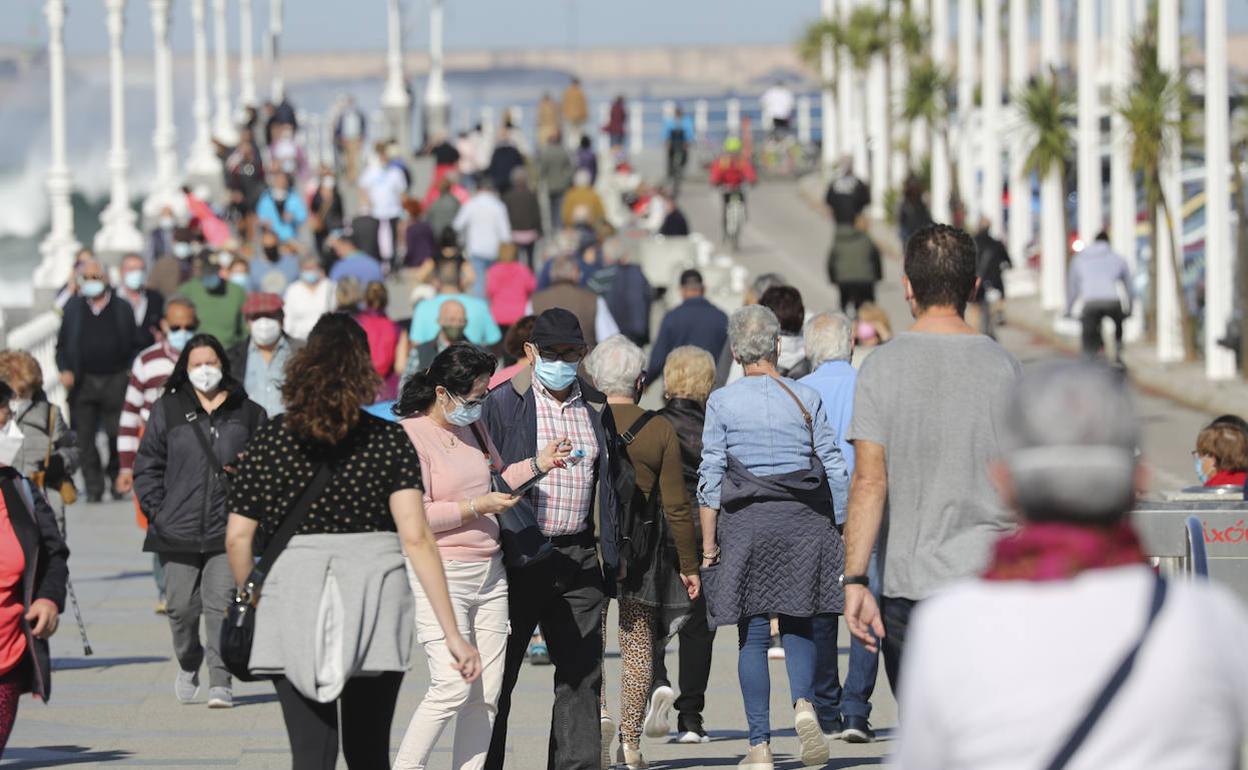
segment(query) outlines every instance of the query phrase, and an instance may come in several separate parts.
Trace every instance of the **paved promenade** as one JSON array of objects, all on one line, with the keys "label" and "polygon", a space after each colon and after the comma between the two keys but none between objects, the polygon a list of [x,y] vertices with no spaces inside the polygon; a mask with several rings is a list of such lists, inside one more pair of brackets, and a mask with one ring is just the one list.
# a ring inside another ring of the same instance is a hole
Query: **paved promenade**
[{"label": "paved promenade", "polygon": [[[57,669],[51,706],[25,699],[2,768],[64,767],[249,768],[289,768],[284,728],[270,684],[237,684],[235,709],[210,712],[203,704],[180,706],[171,692],[175,671],[167,623],[152,612],[155,593],[130,504],[77,505],[69,514],[72,574],[95,651],[94,657],[84,657],[71,612],[65,615],[53,646]],[[821,212],[810,206],[790,183],[760,186],[753,194],[740,259],[752,272],[779,271],[802,289],[808,309],[832,308],[837,292],[826,284],[824,268],[830,228]],[[654,770],[735,766],[745,748],[744,718],[736,679],[734,631],[722,629],[717,640],[705,722],[714,740],[698,747],[646,741],[643,749]],[[1205,414],[1147,395],[1141,397],[1146,450],[1158,489],[1193,484],[1189,452]],[[551,668],[526,667],[519,682],[512,720],[509,767],[530,770],[544,767],[551,696]],[[884,767],[897,712],[881,671],[872,720],[883,740],[863,747],[836,743],[830,769]],[[774,662],[772,702],[778,768],[798,768],[783,663]],[[701,185],[689,185],[685,203],[693,227],[707,234],[718,234],[718,213],[713,195]],[[888,259],[880,299],[898,331],[910,324],[901,294],[898,262]],[[407,677],[395,724],[392,745],[396,747],[427,681],[423,659]],[[1025,361],[1053,354],[1044,340],[1007,326],[1001,340]],[[619,648],[612,629],[608,644],[607,685],[612,712],[618,711]],[[448,749],[435,756],[432,768],[449,767]],[[846,661],[847,637],[842,634],[842,667]],[[674,653],[669,650],[669,671],[677,669]]]}]

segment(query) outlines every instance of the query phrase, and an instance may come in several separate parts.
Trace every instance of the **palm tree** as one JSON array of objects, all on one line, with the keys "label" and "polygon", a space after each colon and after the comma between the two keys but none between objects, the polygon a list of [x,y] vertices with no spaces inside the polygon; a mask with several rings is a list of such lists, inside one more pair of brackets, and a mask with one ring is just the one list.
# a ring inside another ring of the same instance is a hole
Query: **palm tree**
[{"label": "palm tree", "polygon": [[1051,70],[1034,80],[1015,97],[1027,136],[1023,145],[1026,155],[1024,170],[1027,175],[1036,174],[1041,178],[1041,286],[1048,290],[1048,296],[1043,295],[1046,305],[1060,305],[1060,293],[1064,287],[1064,272],[1067,255],[1068,226],[1063,191],[1068,160],[1067,155],[1073,141],[1068,123],[1072,112],[1069,95],[1062,87],[1055,72]]},{"label": "palm tree", "polygon": [[[857,110],[864,111],[867,104],[867,73],[873,58],[884,54],[887,50],[890,38],[889,31],[891,22],[886,8],[881,10],[865,5],[854,8],[841,36],[841,43],[848,52],[856,74]],[[855,123],[859,134],[852,139],[855,152],[865,154],[867,145],[866,131],[866,114],[861,114]],[[855,161],[856,166],[866,165],[860,163],[861,155]],[[886,84],[888,75],[886,70],[885,75]]]},{"label": "palm tree", "polygon": [[[804,64],[818,73],[821,69],[822,48],[825,38],[830,37],[835,45],[839,46],[842,38],[842,32],[840,24],[833,20],[828,20],[820,18],[807,24],[796,45],[799,58]],[[834,88],[836,83],[824,85]]]},{"label": "palm tree", "polygon": [[[1144,194],[1151,235],[1150,285],[1155,293],[1158,285],[1159,224],[1157,220],[1159,210],[1167,225],[1181,325],[1185,360],[1192,360],[1196,347],[1196,328],[1181,285],[1183,248],[1174,227],[1173,206],[1177,203],[1167,198],[1162,183],[1163,160],[1192,133],[1191,120],[1185,117],[1183,108],[1187,95],[1182,75],[1163,70],[1158,62],[1157,20],[1154,12],[1132,42],[1132,56],[1135,78],[1116,107],[1123,119],[1130,147],[1131,166],[1142,178]],[[1151,334],[1157,335],[1156,318],[1157,298],[1155,294],[1145,317]]]},{"label": "palm tree", "polygon": [[[912,125],[919,124],[944,138],[947,146],[948,128],[948,95],[954,84],[952,76],[934,64],[930,57],[922,56],[910,63],[909,77],[901,99],[900,117]],[[924,159],[915,156],[915,147],[909,146],[909,165],[912,170],[919,170],[924,164]],[[945,179],[951,178],[951,169],[947,166],[941,170],[930,166],[930,175],[943,174]],[[929,189],[937,189],[928,179]]]}]

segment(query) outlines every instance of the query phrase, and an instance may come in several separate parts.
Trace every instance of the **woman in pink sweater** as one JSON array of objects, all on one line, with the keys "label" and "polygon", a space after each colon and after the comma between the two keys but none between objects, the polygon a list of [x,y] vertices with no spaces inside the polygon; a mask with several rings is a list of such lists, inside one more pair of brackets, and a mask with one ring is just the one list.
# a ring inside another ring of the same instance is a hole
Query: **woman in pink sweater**
[{"label": "woman in pink sweater", "polygon": [[444,636],[417,580],[411,580],[417,603],[417,640],[424,646],[430,670],[430,686],[410,723],[394,765],[395,769],[425,768],[439,736],[453,717],[457,717],[452,765],[457,770],[474,770],[483,766],[490,743],[497,700],[500,692],[509,627],[508,588],[501,556],[497,514],[513,506],[519,498],[491,490],[491,469],[498,469],[511,488],[559,466],[573,448],[566,438],[552,442],[537,456],[502,469],[500,457],[484,429],[476,425],[496,363],[494,357],[471,344],[457,343],[438,354],[429,368],[406,381],[395,410],[419,455],[426,513],[441,553],[453,607],[462,634],[480,650],[483,672],[478,682],[466,684],[455,669]]}]

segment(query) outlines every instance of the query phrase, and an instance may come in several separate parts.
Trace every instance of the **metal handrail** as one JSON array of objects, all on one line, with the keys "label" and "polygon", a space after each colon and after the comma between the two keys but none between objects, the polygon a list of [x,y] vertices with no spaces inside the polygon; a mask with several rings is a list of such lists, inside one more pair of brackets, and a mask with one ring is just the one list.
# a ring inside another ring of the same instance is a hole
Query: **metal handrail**
[{"label": "metal handrail", "polygon": [[1186,542],[1186,560],[1189,574],[1202,579],[1207,579],[1209,575],[1209,568],[1203,524],[1199,517],[1192,515],[1185,518]]}]

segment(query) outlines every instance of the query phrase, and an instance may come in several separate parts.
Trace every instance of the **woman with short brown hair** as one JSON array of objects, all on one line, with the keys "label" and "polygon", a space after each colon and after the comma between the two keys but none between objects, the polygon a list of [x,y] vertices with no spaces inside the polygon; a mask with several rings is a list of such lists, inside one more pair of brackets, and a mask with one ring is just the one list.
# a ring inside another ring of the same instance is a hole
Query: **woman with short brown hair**
[{"label": "woman with short brown hair", "polygon": [[1228,423],[1215,422],[1205,427],[1198,435],[1194,455],[1197,474],[1205,487],[1235,486],[1243,487],[1248,476],[1248,433]]},{"label": "woman with short brown hair", "polygon": [[35,479],[42,488],[56,516],[61,532],[65,533],[65,500],[61,496],[66,481],[72,487],[72,478],[79,465],[79,453],[74,432],[69,429],[61,410],[49,401],[43,389],[43,373],[37,360],[27,351],[10,350],[0,352],[0,382],[6,383],[13,390],[13,399],[7,403],[16,427],[22,434],[21,446],[12,466],[27,478]]}]

